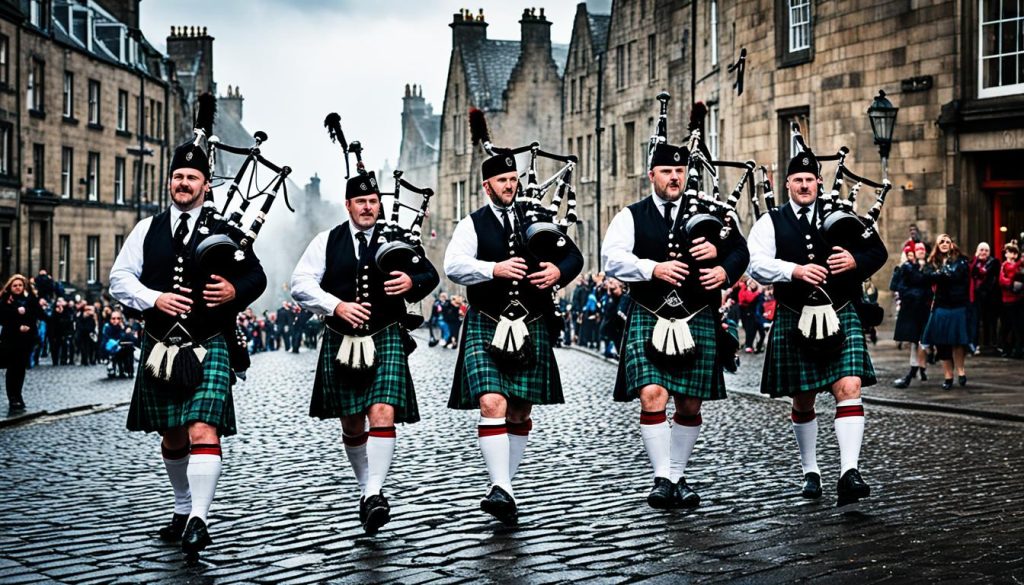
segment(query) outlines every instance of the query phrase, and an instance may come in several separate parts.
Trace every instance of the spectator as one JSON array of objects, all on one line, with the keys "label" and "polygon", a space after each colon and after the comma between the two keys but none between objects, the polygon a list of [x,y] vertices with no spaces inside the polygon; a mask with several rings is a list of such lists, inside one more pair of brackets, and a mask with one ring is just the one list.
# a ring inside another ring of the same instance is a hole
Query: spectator
[{"label": "spectator", "polygon": [[1003,343],[1002,356],[1018,359],[1024,357],[1024,271],[1024,263],[1021,258],[1019,247],[1014,241],[1004,247],[1004,260],[999,277],[999,285],[1001,289],[1002,311]]},{"label": "spectator", "polygon": [[460,300],[459,296],[455,295],[445,303],[442,309],[442,317],[448,330],[448,334],[445,340],[445,347],[449,348],[453,348],[457,347],[457,340],[460,327],[460,317],[459,312],[461,303],[457,304]]},{"label": "spectator", "polygon": [[741,320],[745,334],[744,353],[751,353],[755,352],[755,337],[757,345],[756,350],[759,354],[763,350],[764,336],[764,330],[757,315],[761,311],[762,293],[760,285],[752,278],[748,277],[741,282],[738,294],[738,302]]},{"label": "spectator", "polygon": [[26,409],[22,393],[25,378],[30,356],[38,339],[37,322],[44,316],[38,299],[28,287],[28,281],[23,275],[15,274],[8,279],[0,294],[0,363],[6,370],[6,389],[9,406],[9,416],[19,414]]},{"label": "spectator", "polygon": [[624,295],[623,284],[615,278],[609,278],[604,281],[607,294],[603,303],[600,327],[600,337],[604,344],[603,356],[610,358],[618,359],[618,346],[621,342],[626,320],[628,296]]},{"label": "spectator", "polygon": [[135,342],[132,331],[123,323],[123,314],[119,311],[111,311],[108,322],[103,325],[101,351],[108,360],[107,377],[132,377],[134,372],[134,352]]},{"label": "spectator", "polygon": [[898,388],[907,388],[915,377],[920,376],[922,381],[926,381],[926,355],[920,344],[925,327],[928,322],[933,296],[931,283],[925,274],[926,266],[926,246],[922,243],[916,243],[909,253],[904,255],[904,261],[896,270],[896,274],[890,284],[890,289],[899,296],[899,303],[894,334],[894,339],[899,342],[907,342],[911,345],[909,358],[910,368],[907,375],[894,381],[894,386]]},{"label": "spectator", "polygon": [[[447,323],[443,317],[444,308],[448,301],[448,295],[444,292],[440,292],[435,298],[431,307],[431,315],[429,323],[430,336],[431,338],[429,343],[430,347],[435,347],[442,339],[447,344],[450,336]],[[438,331],[438,336],[435,338],[435,327]]]},{"label": "spectator", "polygon": [[73,308],[69,306],[65,298],[57,298],[49,318],[48,329],[48,336],[51,347],[51,356],[53,365],[68,365],[73,362],[74,348],[73,340],[74,326]]},{"label": "spectator", "polygon": [[98,324],[94,307],[83,302],[80,303],[80,312],[75,322],[75,330],[76,346],[81,360],[80,364],[84,366],[92,365],[96,365],[96,350],[98,339]]},{"label": "spectator", "polygon": [[968,333],[975,353],[979,353],[982,345],[994,346],[996,342],[996,327],[1001,301],[998,279],[1001,267],[999,261],[992,255],[989,244],[982,242],[977,245],[975,255],[969,263],[972,287],[971,308],[969,315]]},{"label": "spectator", "polygon": [[925,268],[926,279],[935,286],[933,307],[922,338],[922,344],[937,347],[937,356],[942,362],[944,373],[943,390],[952,389],[954,369],[960,386],[966,386],[965,357],[970,340],[967,333],[967,309],[969,302],[970,279],[968,263],[948,234],[940,234]]},{"label": "spectator", "polygon": [[39,298],[44,299],[48,301],[52,301],[54,297],[55,287],[53,281],[45,269],[41,269],[35,279],[35,288]]},{"label": "spectator", "polygon": [[290,351],[291,347],[291,330],[294,320],[294,313],[292,310],[291,303],[284,301],[281,308],[277,310],[277,319],[279,331],[285,347],[285,351]]}]

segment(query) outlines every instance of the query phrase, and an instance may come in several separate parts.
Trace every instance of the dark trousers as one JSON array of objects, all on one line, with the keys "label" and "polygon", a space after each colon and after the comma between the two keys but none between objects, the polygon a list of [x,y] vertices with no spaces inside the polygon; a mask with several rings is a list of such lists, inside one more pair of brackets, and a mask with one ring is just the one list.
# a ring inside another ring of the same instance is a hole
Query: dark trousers
[{"label": "dark trousers", "polygon": [[302,341],[302,332],[300,328],[296,326],[292,328],[290,335],[291,341],[290,339],[291,351],[294,353],[299,353],[299,349],[301,345]]},{"label": "dark trousers", "polygon": [[10,406],[19,405],[23,403],[22,392],[30,354],[23,352],[18,352],[9,356],[9,362],[6,369],[5,379],[7,396]]},{"label": "dark trousers", "polygon": [[741,309],[741,320],[745,335],[745,342],[744,346],[747,348],[754,348],[755,338],[760,337],[763,344],[764,333],[763,329],[760,325],[754,308],[749,309]]},{"label": "dark trousers", "polygon": [[1002,320],[1002,333],[1001,337],[1004,344],[1003,348],[1006,354],[1016,357],[1020,357],[1024,356],[1024,302],[1003,305]]}]

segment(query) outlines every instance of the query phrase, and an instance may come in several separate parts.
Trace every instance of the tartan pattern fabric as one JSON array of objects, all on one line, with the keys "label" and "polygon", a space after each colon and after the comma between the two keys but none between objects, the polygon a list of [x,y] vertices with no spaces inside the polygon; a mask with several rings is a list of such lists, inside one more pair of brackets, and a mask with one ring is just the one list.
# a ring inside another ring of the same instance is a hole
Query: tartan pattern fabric
[{"label": "tartan pattern fabric", "polygon": [[829,390],[832,384],[841,378],[849,376],[859,376],[863,387],[871,386],[877,382],[863,330],[853,304],[849,303],[837,312],[841,327],[846,336],[840,355],[835,359],[818,361],[808,358],[793,337],[798,335],[797,326],[800,314],[780,304],[769,335],[761,381],[761,392],[773,397],[790,396],[804,392],[820,392]]},{"label": "tartan pattern fabric", "polygon": [[362,382],[346,377],[346,373],[335,359],[342,343],[343,335],[330,328],[325,328],[314,383],[310,407],[310,416],[322,419],[335,419],[345,416],[366,414],[372,404],[387,404],[395,407],[395,423],[413,423],[420,420],[413,383],[398,324],[392,324],[372,335],[377,365],[372,381]]},{"label": "tartan pattern fabric", "polygon": [[535,405],[564,403],[560,376],[547,328],[542,317],[528,324],[531,339],[534,346],[536,361],[531,369],[512,375],[505,374],[499,370],[485,347],[492,339],[497,326],[495,321],[471,308],[467,314],[463,326],[455,375],[448,404],[449,408],[466,410],[479,408],[479,397],[486,393],[497,393],[507,397],[513,397]]},{"label": "tartan pattern fabric", "polygon": [[638,398],[640,388],[652,384],[664,387],[673,395],[711,400],[725,399],[726,395],[723,368],[717,361],[716,316],[711,307],[704,308],[693,317],[688,324],[696,346],[696,355],[682,375],[674,375],[659,368],[647,358],[646,347],[658,318],[640,304],[633,303],[626,324],[614,397],[615,401],[629,401]]},{"label": "tartan pattern fabric", "polygon": [[237,433],[231,388],[232,380],[227,343],[222,335],[218,335],[201,344],[207,351],[202,363],[203,373],[202,382],[191,398],[180,403],[167,396],[159,386],[160,382],[152,379],[144,366],[154,342],[151,337],[144,334],[141,345],[141,352],[134,390],[128,413],[127,428],[131,431],[161,432],[185,426],[192,422],[203,422],[216,427],[219,435],[228,436]]}]

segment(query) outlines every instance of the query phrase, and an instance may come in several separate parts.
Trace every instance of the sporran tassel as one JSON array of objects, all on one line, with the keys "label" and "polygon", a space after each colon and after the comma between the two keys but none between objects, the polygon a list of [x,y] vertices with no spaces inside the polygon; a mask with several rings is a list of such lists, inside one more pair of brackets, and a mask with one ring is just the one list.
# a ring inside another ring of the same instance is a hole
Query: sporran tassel
[{"label": "sporran tassel", "polygon": [[176,389],[186,392],[194,391],[202,383],[203,373],[201,361],[194,348],[189,343],[176,348],[168,381]]},{"label": "sporran tassel", "polygon": [[369,370],[375,367],[376,363],[376,359],[375,344],[371,336],[349,336],[344,336],[338,353],[335,359],[342,365],[353,370]]}]

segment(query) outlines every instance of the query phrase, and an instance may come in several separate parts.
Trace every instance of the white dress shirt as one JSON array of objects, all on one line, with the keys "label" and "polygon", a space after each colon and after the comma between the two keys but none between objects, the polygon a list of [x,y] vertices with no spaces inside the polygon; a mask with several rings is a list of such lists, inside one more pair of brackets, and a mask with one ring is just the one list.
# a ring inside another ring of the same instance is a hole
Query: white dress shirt
[{"label": "white dress shirt", "polygon": [[[748,273],[758,282],[765,285],[780,282],[791,282],[792,274],[798,264],[776,258],[776,249],[774,225],[769,213],[764,213],[753,226],[747,238],[750,255]],[[791,198],[788,203],[798,218],[801,207]],[[817,223],[813,205],[810,212],[812,216],[811,221]]]},{"label": "white dress shirt", "polygon": [[[298,262],[293,272],[290,285],[292,297],[303,307],[319,315],[332,315],[342,300],[322,289],[320,283],[326,271],[326,259],[327,243],[331,230],[326,230],[318,234],[310,243]],[[358,254],[359,245],[357,234],[361,232],[366,235],[368,245],[372,245],[373,228],[366,230],[358,230],[353,222],[349,221],[349,229],[354,251]]]},{"label": "white dress shirt", "polygon": [[[477,260],[478,242],[472,216],[467,216],[458,223],[446,250],[444,261],[444,270],[448,278],[459,285],[468,286],[492,280],[495,262]],[[502,208],[491,202],[487,203],[498,220],[499,225],[503,224]],[[515,230],[516,218],[511,207],[508,214],[509,220]]]},{"label": "white dress shirt", "polygon": [[[641,259],[632,252],[635,242],[635,231],[632,213],[628,208],[623,208],[611,221],[604,239],[601,252],[603,269],[607,276],[626,282],[650,281],[653,277],[653,272],[658,262],[650,259]],[[669,202],[653,193],[650,196],[657,207],[660,216],[664,217],[665,204]],[[670,214],[674,222],[677,216],[681,199],[674,202]]]},{"label": "white dress shirt", "polygon": [[[143,256],[145,239],[154,218],[148,217],[137,223],[126,239],[112,267],[110,274],[110,293],[116,300],[129,307],[142,311],[152,308],[158,297],[166,291],[157,291],[144,286],[139,279],[142,272],[144,260]],[[201,206],[188,211],[186,243],[191,239]],[[170,208],[170,227],[172,238],[183,211],[173,204]]]}]

